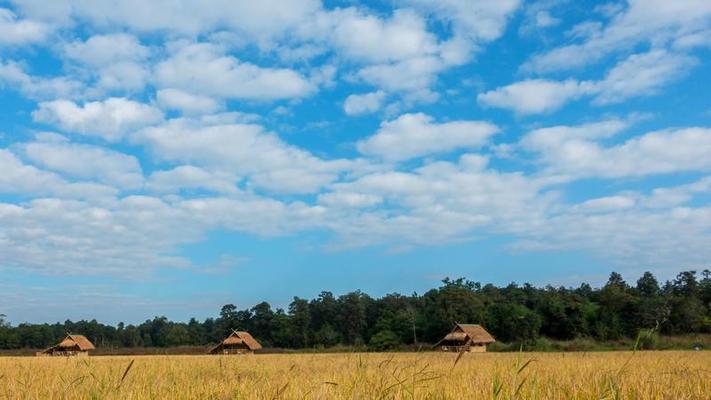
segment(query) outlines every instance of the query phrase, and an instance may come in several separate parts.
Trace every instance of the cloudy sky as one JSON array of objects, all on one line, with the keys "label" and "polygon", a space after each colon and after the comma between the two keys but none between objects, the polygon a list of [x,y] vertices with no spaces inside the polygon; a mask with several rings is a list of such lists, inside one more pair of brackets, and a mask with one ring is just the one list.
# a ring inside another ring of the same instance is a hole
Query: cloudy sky
[{"label": "cloudy sky", "polygon": [[647,269],[666,279],[682,269],[709,266],[711,254],[711,2],[704,0],[565,1],[475,0],[260,0],[145,1],[141,0],[0,0],[0,310],[14,322],[94,318],[108,322],[135,322],[160,314],[175,319],[213,316],[226,301],[245,308],[263,299],[282,307],[294,296],[313,297],[323,289],[341,293],[359,288],[374,295],[427,290],[446,275],[502,284],[510,281],[575,285],[584,280],[600,284],[613,268],[631,280]]}]

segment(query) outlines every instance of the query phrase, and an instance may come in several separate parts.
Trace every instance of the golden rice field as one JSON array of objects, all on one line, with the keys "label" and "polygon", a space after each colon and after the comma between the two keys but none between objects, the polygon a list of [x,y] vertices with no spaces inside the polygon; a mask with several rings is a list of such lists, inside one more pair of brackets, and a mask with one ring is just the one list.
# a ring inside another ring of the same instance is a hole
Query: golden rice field
[{"label": "golden rice field", "polygon": [[9,357],[0,358],[0,399],[473,399],[711,399],[711,352],[661,352],[557,353],[503,353],[465,354],[456,362],[457,354],[432,353],[289,354],[232,356],[147,356],[125,357],[53,358]]}]

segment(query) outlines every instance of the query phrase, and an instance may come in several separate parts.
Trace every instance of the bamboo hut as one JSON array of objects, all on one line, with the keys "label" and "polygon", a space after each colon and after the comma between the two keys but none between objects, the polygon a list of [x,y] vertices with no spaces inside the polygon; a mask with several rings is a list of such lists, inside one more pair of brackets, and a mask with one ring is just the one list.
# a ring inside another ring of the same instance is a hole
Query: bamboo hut
[{"label": "bamboo hut", "polygon": [[486,352],[487,345],[495,342],[495,340],[481,325],[475,324],[462,324],[456,323],[452,331],[448,334],[439,342],[435,345],[435,349],[443,351],[460,352]]},{"label": "bamboo hut", "polygon": [[94,345],[83,335],[76,335],[68,334],[63,340],[56,345],[49,348],[41,352],[36,353],[37,356],[88,356],[88,351],[95,349]]},{"label": "bamboo hut", "polygon": [[242,331],[234,331],[219,344],[212,348],[209,352],[211,354],[244,354],[251,353],[262,348],[262,347],[248,332]]}]

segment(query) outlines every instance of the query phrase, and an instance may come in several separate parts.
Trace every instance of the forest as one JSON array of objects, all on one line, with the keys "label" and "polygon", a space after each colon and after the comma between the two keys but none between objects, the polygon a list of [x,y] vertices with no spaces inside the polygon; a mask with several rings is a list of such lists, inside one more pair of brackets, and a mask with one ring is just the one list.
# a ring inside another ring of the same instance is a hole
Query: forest
[{"label": "forest", "polygon": [[546,286],[542,288],[512,283],[504,287],[461,279],[444,279],[439,287],[422,294],[403,295],[395,293],[377,299],[359,291],[336,296],[326,290],[313,299],[293,298],[287,309],[274,308],[265,301],[246,309],[239,309],[233,304],[224,305],[217,316],[200,321],[194,318],[186,322],[174,322],[160,315],[137,325],[120,323],[115,326],[103,324],[96,320],[43,324],[22,323],[12,327],[0,313],[0,349],[43,348],[55,343],[68,332],[87,336],[96,346],[121,348],[150,347],[201,346],[219,342],[233,329],[248,331],[266,347],[292,349],[356,346],[374,350],[384,350],[435,343],[452,328],[453,323],[480,323],[502,343],[534,343],[540,340],[569,340],[581,338],[597,341],[607,341],[638,337],[644,331],[662,335],[679,335],[695,333],[711,333],[711,271],[706,269],[698,275],[696,271],[683,271],[672,280],[660,283],[651,272],[646,272],[634,283],[627,283],[620,274],[613,272],[604,286],[595,289],[585,282],[576,288]]}]

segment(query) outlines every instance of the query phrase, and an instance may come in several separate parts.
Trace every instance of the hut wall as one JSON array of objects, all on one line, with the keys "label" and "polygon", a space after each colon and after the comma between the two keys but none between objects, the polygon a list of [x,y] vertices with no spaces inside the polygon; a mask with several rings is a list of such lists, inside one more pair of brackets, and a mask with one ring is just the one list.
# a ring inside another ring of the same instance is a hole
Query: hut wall
[{"label": "hut wall", "polygon": [[249,349],[245,348],[224,348],[221,354],[248,354],[253,353],[253,351]]},{"label": "hut wall", "polygon": [[469,349],[469,352],[476,353],[483,353],[487,351],[486,345],[471,345]]},{"label": "hut wall", "polygon": [[36,356],[47,357],[85,357],[89,356],[88,351],[62,350],[50,350],[52,351],[38,352],[37,351]]}]

